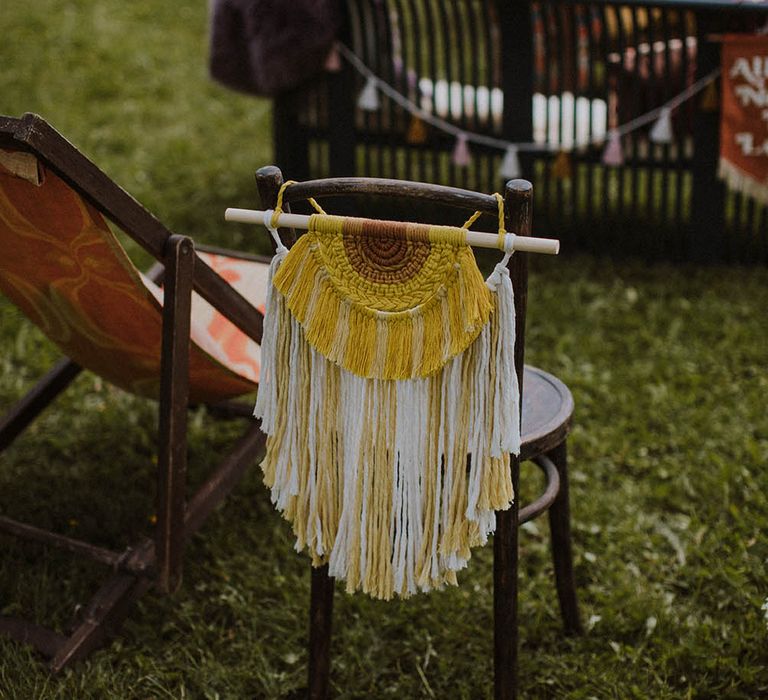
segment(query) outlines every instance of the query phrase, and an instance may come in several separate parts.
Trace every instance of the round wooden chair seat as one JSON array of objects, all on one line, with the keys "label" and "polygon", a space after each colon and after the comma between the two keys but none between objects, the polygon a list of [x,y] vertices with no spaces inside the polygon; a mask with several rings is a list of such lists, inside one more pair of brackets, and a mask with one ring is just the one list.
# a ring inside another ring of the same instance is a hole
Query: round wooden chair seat
[{"label": "round wooden chair seat", "polygon": [[523,388],[521,460],[527,460],[547,452],[562,443],[569,431],[574,405],[571,393],[565,384],[554,376],[535,367],[526,365],[524,371]]},{"label": "round wooden chair seat", "polygon": [[518,513],[518,522],[523,523],[536,517],[551,507],[557,497],[561,487],[561,475],[557,465],[546,455],[555,448],[563,444],[570,428],[570,423],[574,405],[571,393],[565,384],[554,376],[535,367],[526,365],[524,369],[523,392],[521,461],[532,459],[544,472],[546,479],[546,488],[537,499],[521,508]]}]

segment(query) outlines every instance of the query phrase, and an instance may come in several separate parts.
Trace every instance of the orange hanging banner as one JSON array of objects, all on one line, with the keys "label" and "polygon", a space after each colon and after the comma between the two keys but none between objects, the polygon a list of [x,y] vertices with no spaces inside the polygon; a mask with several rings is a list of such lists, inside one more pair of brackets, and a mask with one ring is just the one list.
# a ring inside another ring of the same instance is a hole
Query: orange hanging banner
[{"label": "orange hanging banner", "polygon": [[768,205],[768,35],[727,35],[723,38],[722,55],[722,114],[721,118],[719,175],[731,188],[745,193]]}]

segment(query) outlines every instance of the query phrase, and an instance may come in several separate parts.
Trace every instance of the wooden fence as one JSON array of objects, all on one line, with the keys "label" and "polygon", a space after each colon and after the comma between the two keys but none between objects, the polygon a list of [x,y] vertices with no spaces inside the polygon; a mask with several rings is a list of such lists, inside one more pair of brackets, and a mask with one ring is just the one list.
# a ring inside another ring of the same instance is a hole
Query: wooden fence
[{"label": "wooden fence", "polygon": [[[550,0],[347,0],[342,40],[371,71],[421,108],[466,131],[516,142],[550,143],[553,150],[519,154],[524,176],[535,183],[534,233],[559,236],[565,250],[607,251],[652,259],[768,263],[768,211],[750,198],[726,191],[717,178],[719,113],[705,108],[699,94],[673,112],[673,141],[658,145],[649,140],[650,125],[622,136],[623,166],[607,166],[602,163],[603,139],[607,132],[661,105],[719,65],[720,46],[711,36],[726,31],[753,31],[768,19],[768,3],[658,2],[569,2]],[[469,167],[452,163],[455,136],[429,126],[420,139],[409,133],[413,116],[382,94],[377,111],[359,110],[356,100],[366,80],[345,61],[342,68],[276,100],[274,128],[276,162],[292,178],[361,175],[414,179],[492,192],[504,185],[498,173],[503,151],[474,143]],[[557,153],[567,151],[572,170],[566,178],[552,169]]]}]

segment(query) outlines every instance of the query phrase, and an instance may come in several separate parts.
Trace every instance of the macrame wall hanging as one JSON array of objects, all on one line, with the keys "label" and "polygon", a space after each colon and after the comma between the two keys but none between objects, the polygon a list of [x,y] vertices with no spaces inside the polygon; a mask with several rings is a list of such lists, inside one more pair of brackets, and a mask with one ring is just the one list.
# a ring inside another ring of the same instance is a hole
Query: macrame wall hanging
[{"label": "macrame wall hanging", "polygon": [[[293,525],[297,551],[307,549],[315,566],[329,563],[329,574],[345,580],[348,592],[360,590],[383,600],[456,583],[456,572],[466,566],[472,546],[484,544],[495,528],[495,511],[509,508],[513,499],[509,454],[520,452],[519,388],[514,363],[515,325],[513,291],[505,256],[485,281],[466,242],[466,230],[478,213],[462,228],[313,215],[307,232],[287,251],[274,228],[280,213],[284,185],[275,211],[264,218],[279,247],[271,265],[262,344],[261,382],[255,410],[269,439],[262,468],[275,505]],[[504,249],[503,198],[496,194],[499,204],[499,247]]]}]

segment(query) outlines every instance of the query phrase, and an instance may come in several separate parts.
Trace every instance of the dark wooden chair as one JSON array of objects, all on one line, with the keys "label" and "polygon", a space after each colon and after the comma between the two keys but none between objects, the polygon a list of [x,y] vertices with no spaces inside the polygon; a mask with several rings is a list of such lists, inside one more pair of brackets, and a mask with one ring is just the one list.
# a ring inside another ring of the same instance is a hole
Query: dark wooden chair
[{"label": "dark wooden chair", "polygon": [[[111,572],[65,635],[17,617],[0,616],[0,633],[32,645],[50,659],[50,668],[55,672],[91,651],[118,625],[135,599],[153,585],[172,593],[181,583],[183,546],[237,482],[247,466],[254,463],[265,442],[257,421],[251,421],[239,440],[188,501],[185,494],[187,409],[190,402],[212,404],[233,414],[250,415],[250,405],[243,412],[230,399],[256,390],[258,356],[238,365],[217,350],[215,342],[204,342],[191,324],[191,310],[203,308],[210,325],[223,330],[238,349],[258,353],[263,316],[256,307],[263,299],[246,299],[210,266],[232,273],[232,265],[264,277],[264,291],[268,266],[265,259],[209,249],[197,253],[190,238],[173,234],[42,119],[30,114],[18,119],[0,116],[0,290],[52,339],[66,354],[34,388],[0,417],[0,451],[4,450],[85,367],[132,393],[160,399],[157,480],[157,525],[154,534],[119,552],[0,516],[0,532],[62,548],[106,565]],[[112,221],[159,262],[148,275],[157,282],[164,275],[164,292],[137,272],[104,219]],[[115,484],[105,485],[104,500],[114,497]]]},{"label": "dark wooden chair", "polygon": [[[572,563],[568,487],[566,440],[570,428],[573,402],[569,389],[554,376],[534,367],[524,366],[524,338],[527,297],[527,263],[525,254],[517,253],[510,260],[510,272],[515,292],[516,318],[516,365],[522,391],[522,446],[520,458],[511,460],[515,493],[519,493],[520,461],[532,460],[544,471],[547,483],[544,493],[531,504],[521,507],[516,500],[512,508],[497,513],[497,526],[494,538],[494,638],[495,698],[504,699],[516,697],[518,526],[548,509],[551,529],[556,585],[566,633],[575,634],[581,632]],[[333,203],[335,209],[356,197],[379,198],[410,200],[423,204],[488,213],[496,220],[498,204],[493,196],[450,187],[376,178],[333,178],[296,183],[285,190],[284,205],[309,199],[343,198],[347,201]],[[334,583],[326,566],[311,570],[309,665],[309,696],[314,699],[327,698],[329,687],[331,626]],[[525,180],[512,180],[505,185],[506,230],[522,235],[531,235],[532,185]],[[256,175],[263,209],[273,209],[283,179],[279,168],[269,166],[259,170]],[[290,232],[282,238],[288,244],[293,240]]]}]

